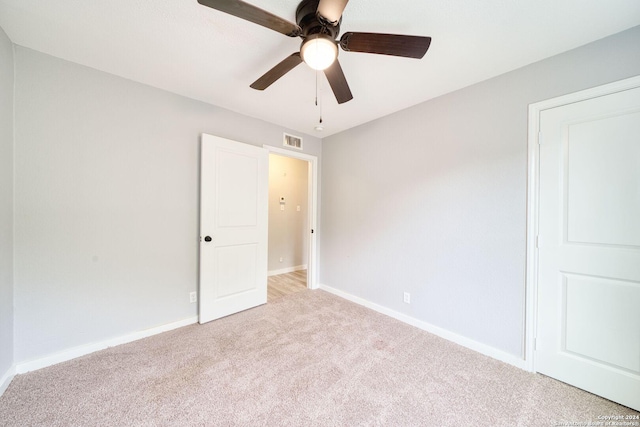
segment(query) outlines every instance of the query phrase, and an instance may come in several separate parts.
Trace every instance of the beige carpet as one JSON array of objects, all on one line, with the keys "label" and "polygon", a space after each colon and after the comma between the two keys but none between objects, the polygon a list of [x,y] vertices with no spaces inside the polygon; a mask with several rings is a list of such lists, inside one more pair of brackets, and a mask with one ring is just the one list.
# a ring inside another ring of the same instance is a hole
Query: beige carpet
[{"label": "beige carpet", "polygon": [[136,342],[101,351],[75,360],[16,377],[0,400],[0,426],[408,426],[554,426],[562,422],[577,423],[597,422],[599,416],[636,414],[630,410],[543,376],[531,374],[489,358],[324,292],[305,290],[260,307],[201,326],[193,325]]}]

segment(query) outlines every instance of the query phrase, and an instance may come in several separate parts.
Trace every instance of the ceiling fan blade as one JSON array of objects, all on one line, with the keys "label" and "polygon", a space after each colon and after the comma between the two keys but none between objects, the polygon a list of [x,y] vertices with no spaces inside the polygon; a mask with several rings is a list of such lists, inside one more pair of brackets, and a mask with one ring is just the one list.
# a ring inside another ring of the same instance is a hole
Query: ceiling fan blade
[{"label": "ceiling fan blade", "polygon": [[331,24],[335,26],[339,23],[340,19],[345,8],[349,0],[320,0],[318,6],[317,11],[319,15]]},{"label": "ceiling fan blade", "polygon": [[269,12],[247,3],[240,0],[198,0],[198,3],[260,25],[291,37],[296,37],[300,35],[301,31],[300,27],[296,24],[279,17]]},{"label": "ceiling fan blade", "polygon": [[347,32],[340,38],[340,46],[346,51],[372,53],[421,59],[426,54],[431,42],[431,37],[388,34],[353,32]]},{"label": "ceiling fan blade", "polygon": [[258,90],[264,90],[276,81],[294,68],[302,62],[302,59],[299,52],[296,52],[285,59],[268,71],[256,81],[249,86],[252,88]]},{"label": "ceiling fan blade", "polygon": [[337,58],[331,66],[324,70],[325,74],[337,100],[338,104],[342,104],[354,98],[347,83],[346,78]]}]

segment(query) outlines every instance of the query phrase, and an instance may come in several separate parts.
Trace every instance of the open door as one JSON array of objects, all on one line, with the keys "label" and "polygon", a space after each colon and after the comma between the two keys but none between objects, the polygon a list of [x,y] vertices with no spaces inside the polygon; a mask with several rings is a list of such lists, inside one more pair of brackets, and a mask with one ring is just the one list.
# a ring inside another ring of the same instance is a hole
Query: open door
[{"label": "open door", "polygon": [[268,152],[263,148],[245,144],[203,133],[201,149],[200,246],[199,315],[200,324],[266,303],[267,296],[268,164]]},{"label": "open door", "polygon": [[544,110],[540,115],[540,169],[538,263],[538,319],[535,358],[535,367],[537,371],[640,411],[640,87]]}]

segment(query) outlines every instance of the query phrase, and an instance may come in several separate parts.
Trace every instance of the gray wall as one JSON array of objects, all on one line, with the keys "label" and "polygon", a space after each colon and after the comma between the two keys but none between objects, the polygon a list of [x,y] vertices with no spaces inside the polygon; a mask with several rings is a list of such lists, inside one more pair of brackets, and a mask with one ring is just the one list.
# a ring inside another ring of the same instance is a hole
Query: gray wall
[{"label": "gray wall", "polygon": [[[624,32],[327,138],[323,142],[321,283],[517,356],[523,356],[525,277],[527,150],[527,120],[528,104],[640,74],[640,26]],[[403,291],[411,292],[411,305],[403,304]]]},{"label": "gray wall", "polygon": [[[197,307],[189,302],[189,292],[197,289],[198,259],[199,137],[204,132],[256,145],[269,144],[282,147],[282,132],[290,130],[16,46],[15,173],[15,358],[18,363],[76,346],[91,343],[195,316]],[[321,156],[320,139],[305,134],[305,153]]]},{"label": "gray wall", "polygon": [[[278,155],[270,154],[269,159],[269,225],[268,268],[270,272],[306,265],[308,256],[308,194],[308,162],[298,159]],[[280,197],[285,197],[284,210],[281,210]],[[300,205],[300,212],[296,207]],[[283,261],[279,262],[282,256]]]},{"label": "gray wall", "polygon": [[0,27],[0,379],[7,373],[13,364],[14,342],[13,335],[14,321],[13,298],[13,116],[14,62],[13,45],[2,29]]}]

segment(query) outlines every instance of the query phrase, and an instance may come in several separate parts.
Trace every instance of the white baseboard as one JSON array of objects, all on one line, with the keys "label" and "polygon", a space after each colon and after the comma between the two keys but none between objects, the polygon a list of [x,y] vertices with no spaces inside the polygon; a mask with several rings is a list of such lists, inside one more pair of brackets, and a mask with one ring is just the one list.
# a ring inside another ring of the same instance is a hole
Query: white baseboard
[{"label": "white baseboard", "polygon": [[268,271],[268,276],[272,276],[277,275],[284,274],[307,269],[307,265],[298,265],[300,266],[289,267],[277,270],[274,270]]},{"label": "white baseboard", "polygon": [[528,370],[525,360],[485,344],[473,340],[463,336],[406,315],[337,289],[321,284],[318,288],[378,312],[389,316],[395,319],[416,327],[487,356],[491,357],[524,370]]},{"label": "white baseboard", "polygon": [[2,376],[0,379],[0,395],[1,397],[10,384],[16,373],[16,368],[15,366],[11,366],[9,370],[4,374]]},{"label": "white baseboard", "polygon": [[21,374],[53,365],[95,352],[100,350],[134,341],[189,325],[197,323],[198,317],[192,317],[183,320],[140,331],[99,342],[80,346],[61,351],[44,357],[24,362],[18,363],[15,368],[15,373]]}]

